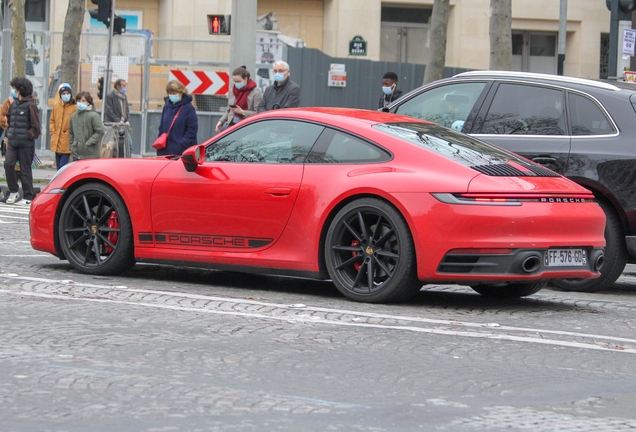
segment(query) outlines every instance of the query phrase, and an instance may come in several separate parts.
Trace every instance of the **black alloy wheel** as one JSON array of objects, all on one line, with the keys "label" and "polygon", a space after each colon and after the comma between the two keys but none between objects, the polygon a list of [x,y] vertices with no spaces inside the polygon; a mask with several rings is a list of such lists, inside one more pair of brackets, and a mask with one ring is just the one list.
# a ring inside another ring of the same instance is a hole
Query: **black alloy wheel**
[{"label": "black alloy wheel", "polygon": [[73,267],[84,273],[99,275],[113,275],[121,273],[131,268],[134,264],[132,229],[129,213],[122,199],[111,187],[98,183],[92,183],[81,186],[73,192],[64,205],[59,219],[59,240],[64,255]]},{"label": "black alloy wheel", "polygon": [[416,294],[423,285],[417,278],[417,265],[413,241],[408,225],[400,213],[387,202],[372,198],[365,198],[351,202],[341,209],[333,220],[326,235],[325,256],[329,275],[339,291],[349,298],[356,301],[376,303],[402,301]]},{"label": "black alloy wheel", "polygon": [[511,299],[523,297],[532,295],[544,288],[548,283],[518,283],[514,284],[510,283],[494,284],[484,284],[471,286],[472,289],[481,295],[488,298]]}]

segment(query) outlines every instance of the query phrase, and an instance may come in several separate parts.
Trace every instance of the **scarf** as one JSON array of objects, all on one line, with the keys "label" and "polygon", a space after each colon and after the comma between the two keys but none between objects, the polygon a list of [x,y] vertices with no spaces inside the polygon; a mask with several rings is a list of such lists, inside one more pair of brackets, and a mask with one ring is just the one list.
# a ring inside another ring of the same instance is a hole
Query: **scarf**
[{"label": "scarf", "polygon": [[248,96],[252,89],[256,88],[256,82],[249,78],[245,86],[239,90],[234,86],[232,90],[236,100],[235,104],[240,107],[244,110],[248,110]]}]

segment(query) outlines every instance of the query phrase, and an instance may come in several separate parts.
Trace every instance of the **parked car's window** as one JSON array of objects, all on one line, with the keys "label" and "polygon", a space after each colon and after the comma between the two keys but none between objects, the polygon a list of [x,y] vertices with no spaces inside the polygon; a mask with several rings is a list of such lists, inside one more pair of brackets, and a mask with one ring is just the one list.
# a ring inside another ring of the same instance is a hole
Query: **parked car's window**
[{"label": "parked car's window", "polygon": [[486,85],[486,82],[472,82],[468,83],[459,83],[446,85],[426,91],[414,97],[400,105],[397,109],[396,113],[430,121],[461,131],[462,127],[477,99]]},{"label": "parked car's window", "polygon": [[287,120],[266,120],[241,127],[208,146],[206,150],[206,161],[254,162],[269,163],[302,163],[318,137],[325,128],[311,123]]},{"label": "parked car's window", "polygon": [[467,135],[435,125],[420,123],[387,123],[372,126],[376,129],[434,152],[467,166],[473,167],[477,166],[502,164],[508,162],[513,162],[523,165],[530,164],[517,156]]},{"label": "parked car's window", "polygon": [[501,83],[498,88],[487,114],[481,132],[483,134],[514,134],[537,135],[566,135],[565,114],[563,91],[544,87],[536,86]]},{"label": "parked car's window", "polygon": [[381,162],[390,160],[392,156],[387,151],[354,136],[331,129],[327,129],[316,146],[314,151],[309,155],[308,162],[321,163],[358,163]]},{"label": "parked car's window", "polygon": [[582,95],[570,92],[568,96],[569,100],[570,116],[572,128],[572,135],[604,135],[613,134],[616,132],[612,123],[600,107],[592,100]]}]

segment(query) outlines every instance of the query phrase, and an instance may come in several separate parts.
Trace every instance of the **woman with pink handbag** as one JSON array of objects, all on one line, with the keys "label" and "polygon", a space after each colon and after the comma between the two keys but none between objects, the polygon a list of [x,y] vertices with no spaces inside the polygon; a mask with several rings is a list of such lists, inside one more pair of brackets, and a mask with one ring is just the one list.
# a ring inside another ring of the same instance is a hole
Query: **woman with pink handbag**
[{"label": "woman with pink handbag", "polygon": [[188,95],[188,91],[182,83],[176,80],[168,81],[166,88],[167,95],[163,109],[159,129],[159,136],[152,146],[157,150],[157,155],[181,155],[183,151],[197,143],[198,121],[195,108],[192,104],[192,96]]}]

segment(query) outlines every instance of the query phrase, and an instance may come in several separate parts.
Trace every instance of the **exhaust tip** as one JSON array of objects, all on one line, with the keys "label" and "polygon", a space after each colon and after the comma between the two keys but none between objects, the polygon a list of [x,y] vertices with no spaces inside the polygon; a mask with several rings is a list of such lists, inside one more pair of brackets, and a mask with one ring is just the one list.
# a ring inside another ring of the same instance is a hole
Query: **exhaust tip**
[{"label": "exhaust tip", "polygon": [[605,258],[603,253],[600,253],[596,258],[594,264],[594,270],[596,271],[600,271],[604,263]]},{"label": "exhaust tip", "polygon": [[531,273],[535,272],[540,268],[541,264],[541,257],[538,255],[530,255],[523,260],[521,264],[521,268],[523,272],[527,273]]}]

